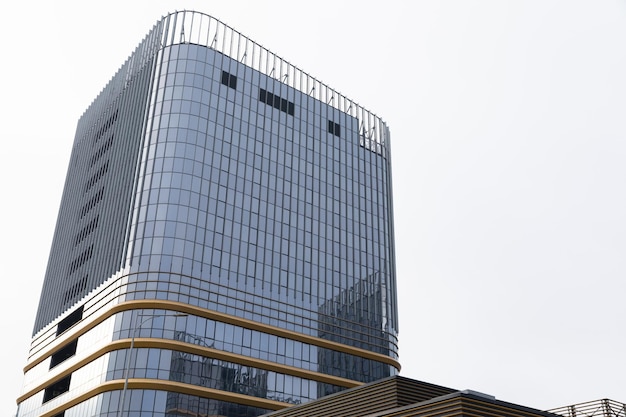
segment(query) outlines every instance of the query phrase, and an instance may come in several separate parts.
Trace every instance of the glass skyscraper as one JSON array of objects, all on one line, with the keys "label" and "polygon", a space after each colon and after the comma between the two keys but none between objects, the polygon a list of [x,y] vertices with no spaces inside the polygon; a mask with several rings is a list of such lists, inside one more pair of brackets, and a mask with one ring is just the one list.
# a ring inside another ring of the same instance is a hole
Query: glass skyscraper
[{"label": "glass skyscraper", "polygon": [[216,19],[198,12],[182,11],[162,17],[79,119],[33,335],[18,410],[18,417],[153,416],[255,416],[398,373],[396,286],[389,130],[379,117]]}]

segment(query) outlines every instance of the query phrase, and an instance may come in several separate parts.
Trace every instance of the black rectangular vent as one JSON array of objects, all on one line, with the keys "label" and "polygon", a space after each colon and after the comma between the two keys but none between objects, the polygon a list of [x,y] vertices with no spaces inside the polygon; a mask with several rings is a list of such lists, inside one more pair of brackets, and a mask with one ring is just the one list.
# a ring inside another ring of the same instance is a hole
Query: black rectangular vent
[{"label": "black rectangular vent", "polygon": [[97,228],[99,219],[99,214],[93,219],[85,226],[81,230],[75,237],[74,240],[74,246],[78,245],[81,242],[90,234]]},{"label": "black rectangular vent", "polygon": [[68,376],[54,383],[45,389],[44,393],[43,404],[68,391],[69,390],[71,375]]},{"label": "black rectangular vent", "polygon": [[56,335],[59,335],[81,320],[82,319],[84,306],[80,306],[80,307],[69,315],[59,323],[57,327],[57,331]]},{"label": "black rectangular vent", "polygon": [[94,138],[94,143],[98,141],[109,128],[114,124],[118,117],[118,110],[116,110],[112,116],[108,119],[95,135]]},{"label": "black rectangular vent", "polygon": [[332,134],[339,137],[341,136],[340,133],[340,125],[330,120],[328,122],[328,131]]},{"label": "black rectangular vent", "polygon": [[91,167],[110,149],[113,144],[114,138],[113,134],[111,134],[111,135],[104,144],[102,144],[98,150],[93,155],[90,161],[90,167]]},{"label": "black rectangular vent", "polygon": [[68,268],[68,274],[72,274],[89,260],[90,260],[93,255],[93,243],[76,258],[71,263]]},{"label": "black rectangular vent", "polygon": [[222,71],[221,83],[225,85],[236,90],[237,81],[237,77],[236,76],[225,71]]},{"label": "black rectangular vent", "polygon": [[81,279],[70,286],[68,290],[65,291],[63,298],[63,303],[64,305],[71,301],[85,290],[87,286],[88,274],[85,274]]},{"label": "black rectangular vent", "polygon": [[99,170],[91,176],[91,177],[86,183],[84,193],[86,193],[108,172],[109,168],[109,160],[107,160]]},{"label": "black rectangular vent", "polygon": [[290,115],[294,115],[295,108],[295,104],[274,94],[263,89],[259,89],[259,100],[265,103]]},{"label": "black rectangular vent", "polygon": [[102,187],[81,209],[79,213],[79,218],[81,219],[92,209],[102,200],[104,193],[104,187]]},{"label": "black rectangular vent", "polygon": [[77,338],[71,342],[63,347],[52,355],[51,357],[50,370],[56,366],[71,357],[75,355],[77,347]]}]

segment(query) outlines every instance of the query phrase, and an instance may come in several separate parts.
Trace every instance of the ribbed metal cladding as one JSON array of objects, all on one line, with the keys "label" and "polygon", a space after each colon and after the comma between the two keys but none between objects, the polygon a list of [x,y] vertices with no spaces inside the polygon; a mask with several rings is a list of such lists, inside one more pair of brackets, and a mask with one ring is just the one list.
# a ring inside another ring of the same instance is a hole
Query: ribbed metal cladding
[{"label": "ribbed metal cladding", "polygon": [[[129,60],[109,83],[106,89],[98,96],[79,120],[69,167],[63,194],[34,328],[33,335],[65,311],[121,268],[125,255],[128,221],[133,199],[138,156],[141,149],[146,110],[152,82],[153,63],[151,58],[144,61]],[[137,49],[154,49],[154,39],[148,37]]]}]

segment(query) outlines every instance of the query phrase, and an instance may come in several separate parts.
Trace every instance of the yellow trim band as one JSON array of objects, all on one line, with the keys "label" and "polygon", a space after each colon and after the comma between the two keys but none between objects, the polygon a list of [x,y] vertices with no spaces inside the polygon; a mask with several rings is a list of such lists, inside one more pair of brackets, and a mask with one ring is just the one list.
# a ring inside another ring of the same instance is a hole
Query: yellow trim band
[{"label": "yellow trim band", "polygon": [[39,356],[26,365],[24,372],[28,371],[51,355],[62,343],[78,337],[115,314],[121,312],[136,309],[160,309],[176,311],[243,327],[251,330],[255,330],[274,335],[349,354],[377,361],[393,366],[400,372],[401,367],[398,361],[390,357],[360,348],[354,347],[285,329],[214,311],[183,303],[165,300],[134,300],[120,303],[113,306],[103,314],[87,325],[79,328],[77,332],[68,332],[59,338],[59,343],[55,343],[53,347],[41,352]]},{"label": "yellow trim band", "polygon": [[[217,349],[167,339],[139,338],[134,341],[134,348],[158,348],[178,351],[235,363],[313,380],[349,388],[359,386],[363,383],[348,379],[286,365],[278,364],[273,362],[232,353],[222,351]],[[52,378],[45,381],[18,398],[16,403],[20,403],[43,389],[52,383],[70,374],[107,353],[117,350],[130,348],[131,339],[124,339],[112,342],[94,352]]]},{"label": "yellow trim band", "polygon": [[[278,401],[249,396],[241,394],[222,391],[215,389],[172,381],[153,380],[143,379],[129,379],[127,389],[148,389],[166,391],[209,398],[273,410],[279,410],[287,407],[290,405]],[[95,396],[109,391],[122,390],[124,386],[124,380],[115,380],[106,382],[41,415],[40,417],[53,417],[59,413]]]}]

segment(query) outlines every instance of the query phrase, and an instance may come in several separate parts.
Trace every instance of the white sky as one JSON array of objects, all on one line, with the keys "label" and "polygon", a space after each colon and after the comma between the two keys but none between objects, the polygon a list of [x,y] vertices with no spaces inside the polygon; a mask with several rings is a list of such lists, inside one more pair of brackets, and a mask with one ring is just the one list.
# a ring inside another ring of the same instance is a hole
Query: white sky
[{"label": "white sky", "polygon": [[501,400],[544,409],[604,398],[626,402],[626,302],[626,0],[504,0],[266,1],[130,1],[82,2],[37,0],[4,5],[0,35],[4,38],[0,82],[0,186],[3,193],[0,252],[5,290],[0,295],[3,334],[0,415],[14,414],[60,199],[77,119],[160,16],[176,10],[193,9],[211,14],[384,118],[391,128],[392,140],[400,320],[401,375],[458,389],[480,390]]}]

